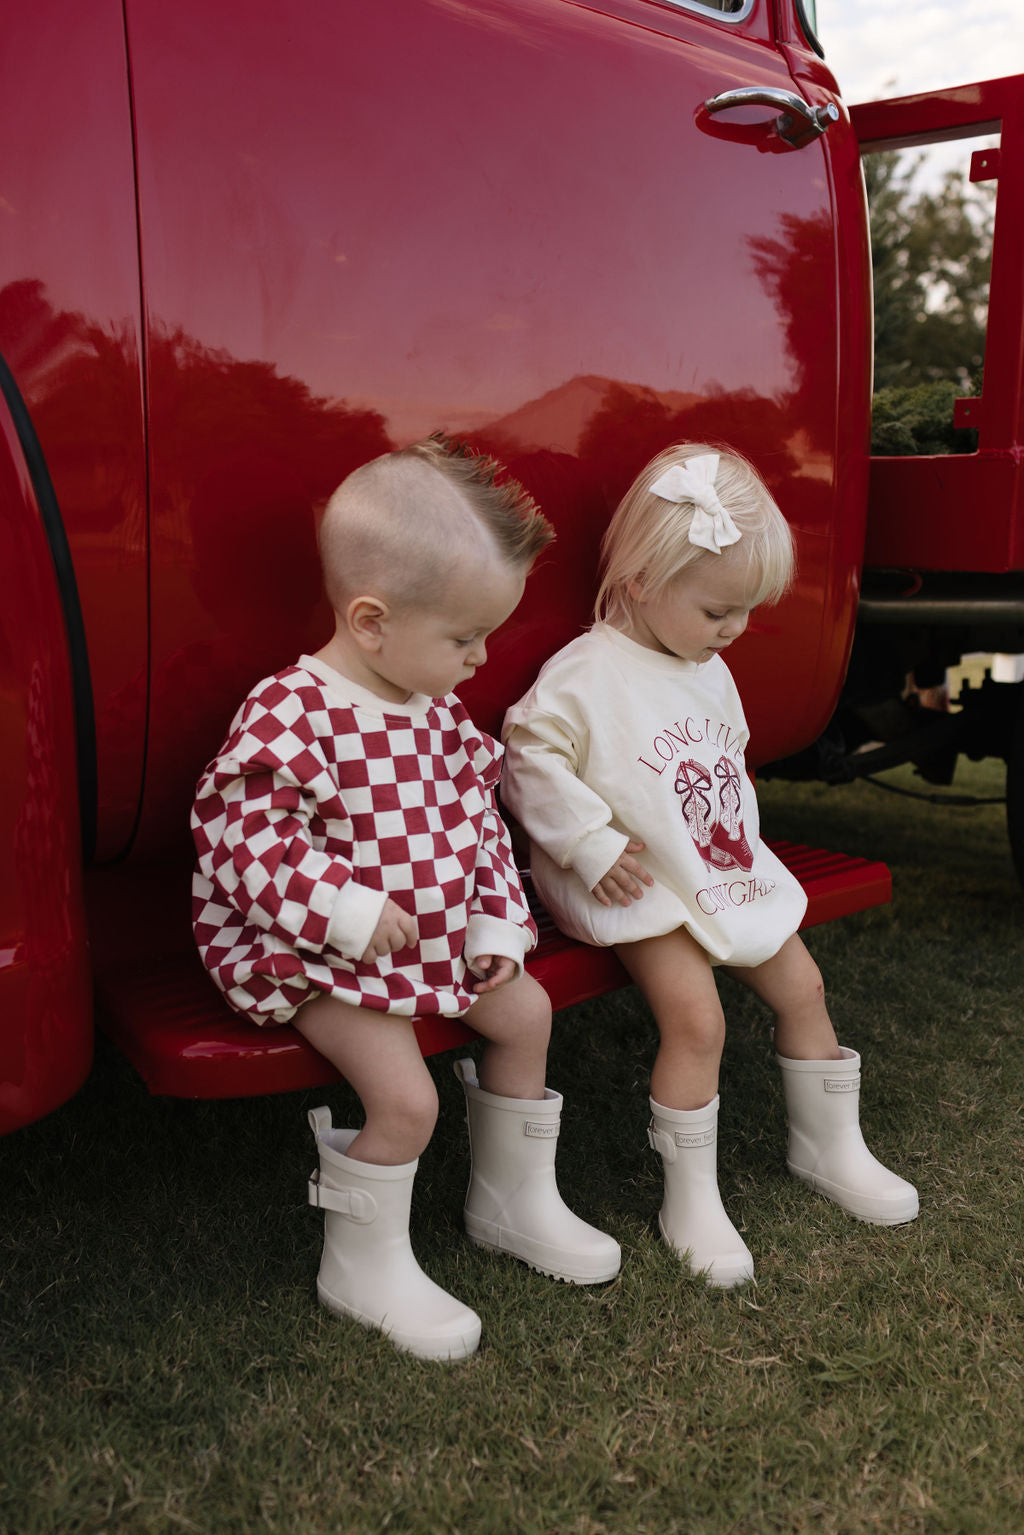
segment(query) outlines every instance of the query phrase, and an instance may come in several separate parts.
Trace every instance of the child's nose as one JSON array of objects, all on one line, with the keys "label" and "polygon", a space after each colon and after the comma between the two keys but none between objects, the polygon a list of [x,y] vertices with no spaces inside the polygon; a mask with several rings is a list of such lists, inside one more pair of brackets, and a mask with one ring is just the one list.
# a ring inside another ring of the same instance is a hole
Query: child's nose
[{"label": "child's nose", "polygon": [[731,639],[737,638],[744,632],[747,625],[749,615],[746,613],[729,615],[722,627],[722,634]]},{"label": "child's nose", "polygon": [[476,667],[480,667],[485,663],[487,656],[486,646],[485,641],[481,640],[476,642],[471,646],[469,656],[470,664]]}]

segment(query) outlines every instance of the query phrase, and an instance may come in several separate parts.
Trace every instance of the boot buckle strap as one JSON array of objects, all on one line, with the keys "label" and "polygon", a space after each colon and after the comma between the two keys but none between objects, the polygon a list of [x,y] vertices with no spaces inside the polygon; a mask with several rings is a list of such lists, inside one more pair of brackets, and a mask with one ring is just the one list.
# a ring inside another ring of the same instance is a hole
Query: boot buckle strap
[{"label": "boot buckle strap", "polygon": [[316,1138],[332,1129],[332,1119],[330,1109],[324,1105],[308,1111],[308,1122]]},{"label": "boot buckle strap", "polygon": [[671,1164],[676,1160],[676,1146],[674,1137],[656,1127],[653,1121],[648,1128],[648,1139],[651,1148],[660,1154],[664,1161]]},{"label": "boot buckle strap", "polygon": [[377,1202],[371,1194],[360,1189],[335,1190],[321,1183],[319,1169],[311,1174],[308,1184],[308,1201],[310,1205],[344,1215],[357,1224],[369,1224],[375,1219],[377,1212]]}]

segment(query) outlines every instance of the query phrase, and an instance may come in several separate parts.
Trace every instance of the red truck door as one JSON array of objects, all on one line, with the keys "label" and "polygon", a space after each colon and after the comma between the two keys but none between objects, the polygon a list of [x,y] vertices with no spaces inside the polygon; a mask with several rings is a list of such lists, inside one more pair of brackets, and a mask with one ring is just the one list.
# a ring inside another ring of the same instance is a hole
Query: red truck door
[{"label": "red truck door", "polygon": [[[846,661],[862,552],[868,404],[868,261],[857,148],[841,107],[825,133],[793,134],[786,118],[835,105],[835,85],[798,26],[791,0],[744,0],[735,8],[660,0],[397,0],[385,7],[253,0],[242,27],[220,7],[127,0],[126,17],[136,138],[146,343],[151,528],[152,662],[146,786],[136,849],[140,895],[128,868],[93,883],[94,911],[112,900],[113,963],[100,965],[110,1027],[155,1090],[206,1095],[266,1091],[324,1079],[289,1029],[257,1044],[249,1025],[231,1024],[197,965],[187,929],[188,811],[194,783],[250,684],[327,638],[329,617],[318,599],[313,508],[356,463],[441,427],[495,453],[536,495],[558,528],[558,542],[465,698],[492,731],[543,659],[589,620],[599,536],[621,492],[651,454],[675,439],[724,439],[747,453],[765,473],[799,535],[801,579],[785,606],[758,621],[767,643],[736,649],[760,762],[808,744],[830,715]],[[603,989],[591,952],[584,977],[541,963],[557,1006]],[[886,897],[887,871],[870,865],[870,895],[836,908],[830,873],[816,920]],[[165,948],[173,926],[194,970],[151,958],[154,930]],[[177,850],[184,876],[149,878],[141,859]],[[753,105],[721,98],[736,89],[757,93]]]},{"label": "red truck door", "polygon": [[650,453],[675,437],[713,435],[744,449],[766,473],[801,538],[801,582],[786,607],[763,621],[776,633],[769,668],[789,685],[760,686],[753,655],[741,651],[759,761],[777,757],[814,737],[834,703],[852,623],[863,520],[867,394],[866,274],[857,154],[845,112],[826,134],[797,149],[776,132],[777,105],[708,112],[705,100],[744,86],[832,103],[835,86],[791,18],[789,5],[750,0],[737,11],[660,0],[396,1],[384,7],[254,0],[242,28],[229,8],[129,0],[127,14],[136,128],[149,369],[153,671],[142,845],[155,848],[182,834],[192,785],[246,687],[321,635],[309,505],[359,460],[442,427],[491,447],[529,484],[580,558],[535,581],[519,619],[534,637],[496,696],[485,675],[474,702],[493,722],[545,643],[538,624],[560,643],[567,612],[585,616],[591,596],[595,540],[617,496]]},{"label": "red truck door", "polygon": [[651,454],[675,439],[723,439],[750,455],[768,479],[799,535],[800,582],[782,607],[755,621],[767,643],[735,651],[753,728],[752,762],[774,760],[812,741],[833,711],[852,632],[863,540],[869,383],[868,258],[857,149],[842,107],[824,133],[793,134],[788,119],[836,105],[835,85],[801,28],[793,0],[392,0],[387,6],[256,0],[246,7],[95,0],[71,21],[51,3],[25,10],[8,39],[0,340],[43,446],[75,565],[95,705],[96,785],[89,797],[100,861],[132,856],[89,875],[93,946],[102,983],[116,989],[123,1041],[159,1026],[166,1074],[144,1073],[158,1091],[263,1091],[266,1079],[245,1075],[252,1042],[198,1044],[192,993],[178,995],[155,959],[179,942],[194,967],[187,921],[188,811],[196,779],[250,684],[327,637],[314,553],[315,506],[355,464],[441,427],[497,454],[534,492],[558,528],[559,542],[466,698],[492,730],[544,658],[589,619],[599,536],[621,492]]}]

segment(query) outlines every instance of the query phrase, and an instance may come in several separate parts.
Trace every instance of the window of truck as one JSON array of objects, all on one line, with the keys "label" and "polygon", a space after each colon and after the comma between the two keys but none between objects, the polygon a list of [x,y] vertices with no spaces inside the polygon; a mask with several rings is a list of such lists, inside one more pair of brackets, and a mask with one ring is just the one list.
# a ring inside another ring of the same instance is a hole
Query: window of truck
[{"label": "window of truck", "polygon": [[977,432],[970,421],[969,400],[982,394],[998,163],[998,139],[983,135],[955,142],[877,151],[863,156],[872,246],[875,335],[873,453],[880,455],[967,453],[977,449]]},{"label": "window of truck", "polygon": [[824,51],[817,35],[817,15],[816,0],[795,0],[795,8],[799,22],[805,36],[815,52],[824,57]]},{"label": "window of truck", "polygon": [[677,6],[682,9],[700,12],[712,11],[727,16],[731,20],[740,20],[753,9],[755,0],[669,0],[669,3]]}]

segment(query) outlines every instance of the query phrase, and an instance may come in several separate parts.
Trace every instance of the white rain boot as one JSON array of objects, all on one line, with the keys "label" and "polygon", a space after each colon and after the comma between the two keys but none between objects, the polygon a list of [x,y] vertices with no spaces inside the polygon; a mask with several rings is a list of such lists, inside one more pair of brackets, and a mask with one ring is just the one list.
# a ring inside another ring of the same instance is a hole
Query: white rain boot
[{"label": "white rain boot", "polygon": [[717,1127],[720,1098],[717,1094],[706,1107],[691,1111],[670,1109],[650,1099],[652,1118],[648,1134],[651,1147],[661,1155],[664,1167],[664,1198],[658,1220],[663,1239],[686,1259],[693,1274],[705,1273],[709,1284],[728,1289],[753,1279],[753,1258],[724,1210],[717,1184]]},{"label": "white rain boot", "polygon": [[455,1360],[473,1355],[478,1345],[482,1326],[477,1315],[436,1285],[420,1268],[411,1249],[408,1230],[412,1187],[419,1160],[392,1167],[361,1162],[344,1155],[358,1131],[331,1128],[331,1111],[324,1106],[309,1112],[309,1121],[315,1135],[320,1164],[309,1180],[309,1203],[325,1210],[325,1238],[317,1285],[319,1300],[328,1310],[384,1332],[395,1346],[426,1359]]},{"label": "white rain boot", "polygon": [[863,1221],[884,1225],[908,1223],[919,1214],[917,1189],[884,1167],[868,1150],[859,1126],[860,1055],[841,1046],[841,1059],[811,1061],[776,1057],[782,1073],[789,1126],[787,1164],[789,1171]]},{"label": "white rain boot", "polygon": [[471,1177],[464,1210],[466,1231],[474,1245],[510,1254],[551,1277],[583,1285],[611,1280],[620,1271],[621,1251],[614,1239],[576,1217],[561,1200],[555,1179],[555,1153],[560,1123],[561,1095],[546,1088],[544,1100],[514,1099],[491,1094],[479,1087],[473,1060],[464,1058],[454,1066],[466,1096],[471,1156]]}]

